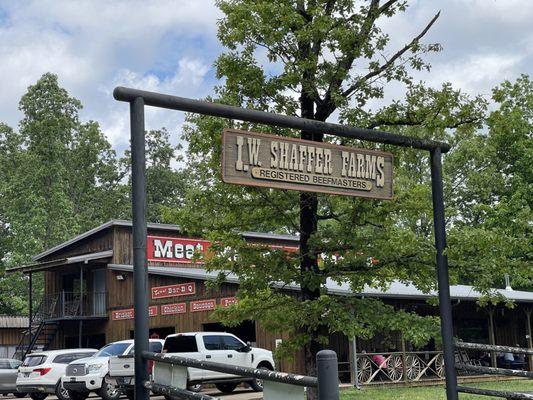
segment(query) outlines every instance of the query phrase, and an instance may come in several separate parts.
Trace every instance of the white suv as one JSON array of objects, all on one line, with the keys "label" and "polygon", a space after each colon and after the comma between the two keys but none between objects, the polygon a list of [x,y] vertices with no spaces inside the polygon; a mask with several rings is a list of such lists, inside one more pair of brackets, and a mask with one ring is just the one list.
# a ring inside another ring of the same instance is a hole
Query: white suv
[{"label": "white suv", "polygon": [[[62,379],[63,385],[68,392],[71,400],[85,400],[88,396],[90,392],[95,392],[104,400],[117,400],[120,396],[120,391],[113,385],[109,383],[105,379],[109,371],[109,357],[113,356],[133,354],[134,348],[134,340],[124,340],[111,343],[105,346],[90,358],[81,359],[73,362],[67,366],[65,374]],[[164,341],[159,339],[150,339],[150,351],[160,352]]]},{"label": "white suv", "polygon": [[89,357],[96,353],[97,349],[75,349],[46,351],[29,354],[19,368],[16,383],[17,391],[23,393],[29,393],[33,400],[42,400],[50,394],[55,394],[61,400],[70,400],[68,393],[61,384],[61,377],[64,375],[67,365],[71,362],[78,359]]}]

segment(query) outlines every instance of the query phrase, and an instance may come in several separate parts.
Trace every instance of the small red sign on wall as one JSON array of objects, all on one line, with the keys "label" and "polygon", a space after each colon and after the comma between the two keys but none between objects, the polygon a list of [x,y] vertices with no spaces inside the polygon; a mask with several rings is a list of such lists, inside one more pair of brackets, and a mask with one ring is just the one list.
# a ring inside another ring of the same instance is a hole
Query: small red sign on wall
[{"label": "small red sign on wall", "polygon": [[156,299],[163,298],[183,296],[192,295],[196,293],[195,282],[179,284],[157,287],[153,287],[151,290],[152,295],[152,299]]},{"label": "small red sign on wall", "polygon": [[194,312],[207,311],[214,310],[216,306],[216,300],[214,299],[208,299],[210,300],[205,300],[190,302],[190,312]]},{"label": "small red sign on wall", "polygon": [[226,298],[222,298],[220,301],[220,306],[223,307],[228,307],[238,302],[238,299],[235,297],[228,297]]},{"label": "small red sign on wall", "polygon": [[167,304],[161,305],[161,315],[167,315],[182,314],[187,312],[187,310],[186,303],[182,302],[184,303],[179,303]]},{"label": "small red sign on wall", "polygon": [[[129,308],[131,309],[116,310],[112,312],[112,320],[129,320],[134,318],[134,308]],[[154,306],[150,306],[148,309],[148,314],[150,317],[157,316],[158,314],[158,307],[159,306],[155,305]]]},{"label": "small red sign on wall", "polygon": [[134,317],[134,310],[132,307],[131,309],[117,310],[113,311],[112,314],[112,320],[126,320],[133,319]]},{"label": "small red sign on wall", "polygon": [[198,239],[180,238],[153,236],[147,236],[147,261],[153,261],[179,263],[192,263],[195,254],[200,256],[200,259],[195,260],[196,263],[204,263],[201,259],[206,253],[211,243],[208,241]]}]

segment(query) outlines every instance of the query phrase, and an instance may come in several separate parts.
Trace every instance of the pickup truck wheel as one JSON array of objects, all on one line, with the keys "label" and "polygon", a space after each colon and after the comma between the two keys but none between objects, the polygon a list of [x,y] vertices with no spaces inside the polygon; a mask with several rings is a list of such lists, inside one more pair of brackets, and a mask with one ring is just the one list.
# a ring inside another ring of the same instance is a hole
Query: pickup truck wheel
[{"label": "pickup truck wheel", "polygon": [[229,383],[218,383],[215,385],[217,389],[223,393],[230,393],[234,391],[237,386],[237,383],[227,382]]},{"label": "pickup truck wheel", "polygon": [[88,392],[78,392],[70,390],[68,390],[67,389],[70,400],[86,400],[89,394]]},{"label": "pickup truck wheel", "polygon": [[102,388],[96,391],[97,394],[104,400],[117,400],[120,396],[121,393],[119,391],[115,386],[108,383],[104,379],[102,383]]},{"label": "pickup truck wheel", "polygon": [[58,398],[60,400],[71,400],[70,396],[69,395],[68,390],[63,387],[61,380],[56,384],[55,394]]},{"label": "pickup truck wheel", "polygon": [[[254,391],[258,392],[262,392],[263,390],[263,380],[261,379],[255,379],[250,382],[250,386]],[[262,365],[257,368],[259,369],[267,370],[271,370],[273,369],[269,366],[265,365]]]},{"label": "pickup truck wheel", "polygon": [[22,398],[27,396],[27,393],[16,392],[12,394],[17,398]]},{"label": "pickup truck wheel", "polygon": [[49,395],[46,393],[40,393],[34,392],[36,393],[30,393],[30,397],[34,400],[43,400]]}]

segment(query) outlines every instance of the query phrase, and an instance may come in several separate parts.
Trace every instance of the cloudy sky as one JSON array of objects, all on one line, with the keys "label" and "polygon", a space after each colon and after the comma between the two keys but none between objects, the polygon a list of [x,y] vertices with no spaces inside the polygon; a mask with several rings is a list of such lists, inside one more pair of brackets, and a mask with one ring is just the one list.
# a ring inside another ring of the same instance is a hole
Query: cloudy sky
[{"label": "cloudy sky", "polygon": [[[186,97],[200,98],[210,94],[217,81],[214,75],[213,62],[223,50],[216,38],[216,21],[222,16],[211,0],[113,0],[0,0],[0,120],[16,128],[20,117],[17,103],[28,87],[46,72],[57,73],[62,86],[83,102],[82,119],[98,120],[114,147],[121,151],[128,144],[128,106],[114,101],[111,94],[114,87],[120,85],[175,94]],[[436,12],[441,10],[441,16],[426,38],[426,42],[440,42],[444,47],[444,51],[431,57],[432,73],[418,73],[417,78],[437,87],[447,80],[468,93],[490,96],[491,87],[506,79],[514,79],[522,73],[533,75],[533,0],[414,0],[406,13],[387,20],[382,26],[400,46],[419,32]],[[177,135],[183,117],[181,113],[152,109],[147,112],[147,128],[165,127]]]}]

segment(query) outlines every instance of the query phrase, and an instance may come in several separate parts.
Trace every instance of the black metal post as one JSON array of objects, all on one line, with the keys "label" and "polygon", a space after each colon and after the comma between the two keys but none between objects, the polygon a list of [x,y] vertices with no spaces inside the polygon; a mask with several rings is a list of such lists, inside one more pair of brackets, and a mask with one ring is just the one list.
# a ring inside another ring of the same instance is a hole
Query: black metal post
[{"label": "black metal post", "polygon": [[32,338],[32,330],[33,308],[33,293],[32,274],[33,273],[29,272],[29,285],[28,289],[29,291],[28,295],[29,295],[28,305],[29,311],[28,310],[29,316],[29,323],[28,330],[29,328],[28,341],[28,349],[27,351],[29,352],[31,344]]},{"label": "black metal post", "polygon": [[149,324],[147,295],[148,291],[148,279],[146,253],[147,221],[146,204],[145,150],[144,99],[137,97],[130,104],[132,178],[133,260],[134,300],[134,321],[135,371],[135,400],[149,400],[149,392],[144,383],[149,380],[148,371],[148,363],[142,356],[143,351],[148,351],[148,339]]},{"label": "black metal post", "polygon": [[439,294],[439,304],[445,368],[447,400],[457,400],[458,398],[453,337],[453,329],[452,310],[449,283],[448,264],[447,257],[444,253],[446,246],[446,238],[444,208],[442,175],[441,152],[440,147],[430,151],[431,158],[432,197],[433,201],[434,227],[435,245],[437,252],[436,256]]},{"label": "black metal post", "polygon": [[316,360],[318,384],[318,400],[339,400],[339,387],[338,364],[337,356],[335,352],[331,350],[322,350],[317,353]]},{"label": "black metal post", "polygon": [[78,334],[79,338],[79,348],[82,348],[82,332],[83,322],[81,318],[83,315],[83,293],[84,295],[83,288],[83,265],[81,265],[80,268],[80,297],[79,314],[80,318],[79,323],[79,330]]}]

